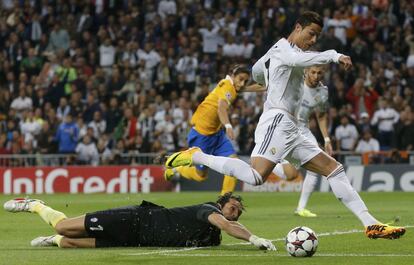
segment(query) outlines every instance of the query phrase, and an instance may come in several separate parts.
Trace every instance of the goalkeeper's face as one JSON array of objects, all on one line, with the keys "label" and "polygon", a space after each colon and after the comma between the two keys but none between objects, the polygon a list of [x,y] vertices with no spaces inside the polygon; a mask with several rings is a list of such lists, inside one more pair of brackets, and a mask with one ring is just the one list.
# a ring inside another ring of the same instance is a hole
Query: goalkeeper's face
[{"label": "goalkeeper's face", "polygon": [[237,221],[240,216],[242,213],[242,206],[239,201],[238,201],[234,199],[230,199],[224,206],[222,209],[223,216],[228,220],[231,221]]}]

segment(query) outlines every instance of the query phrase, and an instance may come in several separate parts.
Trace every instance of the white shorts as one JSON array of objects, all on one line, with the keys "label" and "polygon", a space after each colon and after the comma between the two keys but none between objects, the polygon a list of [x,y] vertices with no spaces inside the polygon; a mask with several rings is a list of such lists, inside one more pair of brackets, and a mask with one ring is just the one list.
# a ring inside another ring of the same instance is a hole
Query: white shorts
[{"label": "white shorts", "polygon": [[319,145],[316,138],[315,137],[309,128],[303,125],[301,125],[300,124],[299,129],[303,136],[307,138],[313,142],[314,144],[319,146]]},{"label": "white shorts", "polygon": [[288,113],[279,109],[273,109],[262,113],[255,132],[255,147],[252,153],[251,157],[262,157],[275,163],[279,163],[284,159],[285,159],[295,166],[300,166],[306,163],[321,152],[322,152],[311,132],[308,130],[313,139],[308,134],[305,130],[300,129],[296,120]]}]

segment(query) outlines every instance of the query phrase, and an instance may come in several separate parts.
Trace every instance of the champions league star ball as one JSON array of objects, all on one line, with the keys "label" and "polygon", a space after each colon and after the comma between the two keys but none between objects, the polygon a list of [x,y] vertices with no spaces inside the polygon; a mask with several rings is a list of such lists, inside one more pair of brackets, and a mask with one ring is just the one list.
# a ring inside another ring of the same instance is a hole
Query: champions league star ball
[{"label": "champions league star ball", "polygon": [[316,233],[311,229],[302,225],[301,227],[297,227],[288,232],[286,239],[286,249],[289,254],[294,257],[310,257],[316,252],[318,245],[318,239]]}]

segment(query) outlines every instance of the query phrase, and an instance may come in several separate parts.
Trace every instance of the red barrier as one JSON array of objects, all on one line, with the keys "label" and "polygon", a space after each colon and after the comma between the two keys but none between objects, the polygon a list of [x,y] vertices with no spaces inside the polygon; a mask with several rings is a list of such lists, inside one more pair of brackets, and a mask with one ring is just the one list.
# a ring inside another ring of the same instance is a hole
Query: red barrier
[{"label": "red barrier", "polygon": [[172,191],[172,185],[164,180],[163,175],[163,170],[161,166],[101,166],[97,167],[81,166],[72,166],[68,167],[40,167],[18,168],[0,168],[0,194],[42,194],[44,193],[49,194],[61,192],[72,193],[94,193],[98,192],[109,193],[136,193],[140,192],[145,193],[157,191]]}]

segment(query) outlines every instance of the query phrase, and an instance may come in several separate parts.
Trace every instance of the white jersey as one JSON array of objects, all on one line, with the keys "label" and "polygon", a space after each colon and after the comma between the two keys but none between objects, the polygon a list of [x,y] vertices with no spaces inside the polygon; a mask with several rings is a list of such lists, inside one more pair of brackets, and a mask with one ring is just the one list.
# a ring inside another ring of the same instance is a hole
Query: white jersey
[{"label": "white jersey", "polygon": [[264,112],[273,109],[281,109],[286,111],[296,117],[300,104],[301,98],[303,93],[304,77],[304,68],[315,65],[333,62],[338,63],[339,58],[342,54],[338,53],[334,50],[330,50],[322,52],[305,52],[284,38],[282,38],[263,56],[256,62],[252,69],[253,79],[257,82],[266,85],[267,89],[267,97],[264,106]]},{"label": "white jersey", "polygon": [[297,117],[299,122],[301,126],[308,127],[309,118],[312,113],[316,111],[322,112],[326,112],[328,104],[328,88],[321,84],[315,88],[311,88],[304,83],[304,91],[301,103],[298,112]]}]

